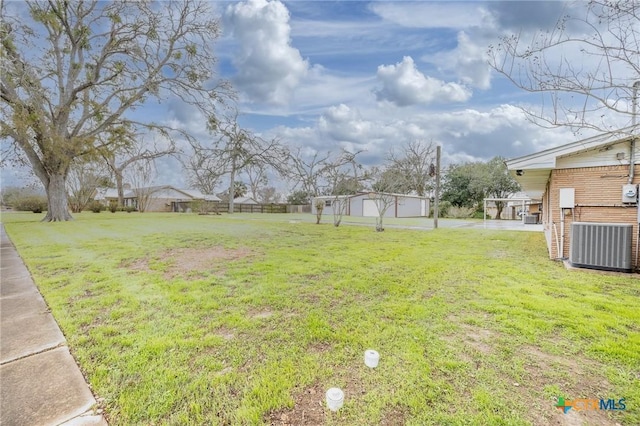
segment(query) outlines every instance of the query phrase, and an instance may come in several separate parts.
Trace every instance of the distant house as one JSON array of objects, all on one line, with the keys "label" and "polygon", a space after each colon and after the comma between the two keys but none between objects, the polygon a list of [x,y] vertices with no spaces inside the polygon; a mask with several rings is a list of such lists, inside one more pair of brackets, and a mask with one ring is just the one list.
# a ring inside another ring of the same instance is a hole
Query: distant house
[{"label": "distant house", "polygon": [[[181,189],[168,185],[158,186],[140,188],[131,188],[127,186],[124,191],[124,206],[127,207],[139,208],[139,197],[147,196],[147,201],[146,212],[186,212],[192,210],[194,202],[220,202],[219,198],[212,194],[204,194],[198,190],[186,189]],[[99,188],[96,192],[95,200],[102,202],[107,206],[112,201],[118,201],[117,189],[113,188]]]},{"label": "distant house", "polygon": [[634,144],[629,127],[618,133],[608,133],[506,161],[507,168],[531,198],[543,200],[538,206],[540,213],[550,257],[554,259],[567,259],[574,265],[600,269],[629,270],[638,267],[637,234],[640,217],[637,192],[640,179],[638,165],[640,161],[640,141]]},{"label": "distant house", "polygon": [[234,204],[250,204],[255,205],[259,204],[257,201],[250,197],[238,197],[234,199]]},{"label": "distant house", "polygon": [[[116,188],[97,188],[94,196],[94,200],[99,202],[106,206],[107,206],[112,202],[118,202],[118,192]],[[129,185],[125,185],[123,192],[123,207],[129,207],[137,209],[137,197]]]},{"label": "distant house", "polygon": [[389,205],[385,213],[384,217],[424,217],[429,216],[429,199],[426,197],[402,194],[361,192],[353,195],[335,196],[319,196],[314,198],[312,204],[312,213],[316,215],[316,201],[320,201],[324,203],[323,214],[333,214],[334,210],[343,209],[344,214],[348,216],[373,217],[379,216],[378,206],[375,199],[382,194],[389,200]]}]

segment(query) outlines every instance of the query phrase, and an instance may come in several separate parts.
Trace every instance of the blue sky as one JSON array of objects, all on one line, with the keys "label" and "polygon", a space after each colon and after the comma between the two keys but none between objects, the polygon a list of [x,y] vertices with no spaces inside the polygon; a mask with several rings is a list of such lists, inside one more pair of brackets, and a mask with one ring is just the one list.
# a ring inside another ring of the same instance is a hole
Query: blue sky
[{"label": "blue sky", "polygon": [[543,131],[527,121],[518,106],[537,101],[495,74],[488,66],[486,54],[489,45],[504,35],[522,31],[533,31],[553,26],[567,6],[561,2],[431,2],[298,1],[288,2],[249,1],[218,5],[223,16],[224,36],[218,44],[221,54],[220,72],[232,80],[240,96],[244,124],[268,136],[275,136],[287,143],[301,145],[316,150],[355,149],[367,151],[363,157],[370,163],[381,162],[390,147],[418,139],[442,144],[445,163],[486,160],[496,155],[513,157],[573,140],[568,131]]},{"label": "blue sky", "polygon": [[[265,138],[275,137],[291,146],[302,146],[309,155],[316,151],[363,150],[362,161],[367,165],[381,164],[389,149],[417,139],[442,145],[444,164],[490,159],[496,155],[511,158],[570,142],[576,138],[568,129],[545,130],[527,121],[520,107],[538,108],[540,96],[526,94],[492,71],[487,63],[487,49],[505,35],[520,33],[525,38],[537,31],[552,28],[562,13],[583,14],[586,2],[568,3],[558,1],[464,2],[303,1],[252,0],[240,2],[217,2],[212,4],[223,25],[223,36],[215,43],[219,58],[217,73],[232,82],[237,95],[242,124]],[[143,109],[143,114],[160,119],[169,119],[207,138],[202,119],[176,101]],[[185,186],[185,181],[178,167],[165,166],[159,167],[158,183]]]}]

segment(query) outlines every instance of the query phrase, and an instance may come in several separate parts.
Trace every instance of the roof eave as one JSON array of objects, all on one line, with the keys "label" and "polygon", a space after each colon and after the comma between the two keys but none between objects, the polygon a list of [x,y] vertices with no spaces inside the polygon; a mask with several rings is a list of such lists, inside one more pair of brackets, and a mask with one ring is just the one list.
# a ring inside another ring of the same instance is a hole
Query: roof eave
[{"label": "roof eave", "polygon": [[555,168],[557,158],[578,153],[597,149],[603,146],[623,142],[630,139],[634,136],[634,127],[632,126],[615,131],[612,131],[605,134],[592,137],[578,141],[512,159],[505,161],[508,169],[511,170],[545,169],[547,168],[551,169]]}]

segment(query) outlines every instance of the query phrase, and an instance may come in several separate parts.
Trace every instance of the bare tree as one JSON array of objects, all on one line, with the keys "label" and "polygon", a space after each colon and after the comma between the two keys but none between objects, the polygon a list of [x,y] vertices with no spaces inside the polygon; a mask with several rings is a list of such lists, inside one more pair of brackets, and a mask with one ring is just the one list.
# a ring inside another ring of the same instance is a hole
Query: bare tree
[{"label": "bare tree", "polygon": [[194,146],[194,152],[183,164],[183,168],[186,172],[188,181],[190,186],[199,190],[205,194],[214,194],[216,189],[221,182],[222,177],[227,173],[225,159],[220,156],[212,149],[200,146]]},{"label": "bare tree", "polygon": [[413,191],[420,196],[425,196],[430,188],[430,182],[435,173],[434,161],[435,159],[435,149],[432,142],[427,143],[420,140],[416,140],[402,146],[398,152],[393,149],[389,152],[387,159],[389,164],[386,171],[390,176],[392,173],[397,181],[394,185],[398,191],[407,193]]},{"label": "bare tree", "polygon": [[374,168],[371,172],[371,178],[375,181],[372,185],[372,192],[369,193],[369,198],[374,200],[378,214],[376,218],[376,232],[384,231],[383,220],[389,208],[395,204],[397,198],[397,193],[401,192],[406,184],[406,180],[402,176],[398,176],[398,170],[389,165],[387,168]]},{"label": "bare tree", "polygon": [[[241,127],[238,122],[238,114],[236,110],[233,115],[224,119],[210,124],[210,128],[216,137],[213,146],[209,151],[209,155],[226,165],[226,171],[229,177],[229,194],[235,194],[234,185],[239,174],[250,166],[271,167],[280,172],[283,168],[282,159],[287,157],[286,149],[276,139],[266,140]],[[234,206],[232,195],[229,199],[229,214],[233,213]]]},{"label": "bare tree", "polygon": [[[522,109],[531,121],[543,127],[567,126],[576,132],[586,128],[602,132],[613,131],[625,126],[613,120],[611,116],[628,117],[633,124],[631,105],[635,102],[638,86],[633,83],[640,78],[640,51],[637,46],[640,35],[640,3],[636,1],[592,0],[587,3],[576,3],[582,9],[561,17],[553,28],[535,33],[529,40],[521,33],[502,38],[499,44],[489,46],[490,65],[519,88],[529,92],[541,94],[543,101],[540,110]],[[579,61],[571,58],[572,54],[581,56]]]},{"label": "bare tree", "polygon": [[262,188],[258,190],[258,198],[255,200],[263,204],[276,203],[280,203],[282,199],[282,194],[278,193],[275,187],[271,186],[267,186]]},{"label": "bare tree", "polygon": [[268,183],[268,180],[266,172],[266,164],[262,162],[255,162],[247,165],[244,171],[248,179],[249,183],[248,188],[252,198],[257,201],[261,199],[260,193],[261,189],[265,187]]},{"label": "bare tree", "polygon": [[160,188],[158,187],[151,186],[156,174],[155,164],[150,160],[148,161],[141,161],[137,162],[127,170],[127,177],[131,183],[132,187],[132,191],[136,198],[138,211],[142,213],[146,211],[149,206],[152,195]]},{"label": "bare tree", "polygon": [[115,136],[111,133],[109,137],[118,137],[121,139],[119,144],[104,144],[110,148],[106,150],[102,149],[98,150],[112,173],[116,186],[118,197],[118,205],[123,207],[124,201],[124,174],[127,168],[138,163],[143,163],[143,169],[146,163],[152,162],[157,159],[165,156],[172,155],[176,153],[175,143],[169,139],[163,147],[157,140],[149,141],[145,140],[142,135],[137,135],[126,132],[117,132]]},{"label": "bare tree", "polygon": [[86,162],[78,158],[70,165],[69,174],[67,180],[67,186],[69,205],[73,213],[79,213],[83,211],[95,195],[97,188],[109,184],[108,172],[103,165],[95,162]]},{"label": "bare tree", "polygon": [[347,196],[352,195],[363,188],[363,183],[370,178],[364,170],[361,164],[358,163],[356,158],[362,151],[352,153],[344,149],[340,154],[323,162],[322,174],[326,183],[325,191],[328,195],[332,195],[333,224],[337,227],[341,224],[341,221],[348,208],[348,201]]},{"label": "bare tree", "polygon": [[[285,176],[294,183],[294,188],[298,187],[304,193],[312,197],[324,194],[333,196],[332,205],[334,226],[338,227],[347,209],[348,203],[345,196],[353,194],[363,188],[363,182],[369,177],[357,160],[357,156],[363,151],[352,153],[343,149],[338,155],[330,152],[322,153],[315,151],[311,154],[305,155],[303,147],[289,152]],[[317,199],[315,203],[317,214],[317,224],[320,221],[324,207],[324,200],[319,204]]]},{"label": "bare tree", "polygon": [[293,189],[299,188],[307,194],[312,197],[320,195],[322,187],[322,183],[325,171],[326,163],[331,157],[331,152],[321,153],[316,151],[311,155],[305,155],[303,148],[299,147],[290,152],[287,161],[287,168],[284,175],[293,183]]},{"label": "bare tree", "polygon": [[219,36],[220,28],[209,2],[194,0],[164,2],[122,1],[59,1],[14,3],[12,7],[29,12],[30,19],[25,19],[23,12],[12,15],[5,3],[1,2],[0,39],[2,50],[0,57],[0,137],[9,138],[16,149],[3,152],[16,153],[30,166],[45,188],[48,198],[48,211],[44,221],[69,220],[66,182],[72,161],[91,153],[97,148],[108,148],[98,136],[112,127],[122,125],[150,129],[163,129],[170,132],[171,128],[149,121],[141,122],[127,114],[134,108],[143,106],[152,99],[176,98],[191,105],[213,120],[216,105],[226,96],[226,84],[213,84],[212,70],[216,61],[211,42]]}]

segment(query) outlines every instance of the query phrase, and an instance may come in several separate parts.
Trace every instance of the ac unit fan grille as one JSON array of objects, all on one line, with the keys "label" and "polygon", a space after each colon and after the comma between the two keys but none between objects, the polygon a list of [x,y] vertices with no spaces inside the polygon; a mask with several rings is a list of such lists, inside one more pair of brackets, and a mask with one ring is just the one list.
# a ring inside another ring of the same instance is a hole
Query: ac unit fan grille
[{"label": "ac unit fan grille", "polygon": [[571,227],[571,238],[570,263],[575,266],[597,269],[631,272],[631,260],[633,224],[621,224],[578,222],[574,222]]}]

